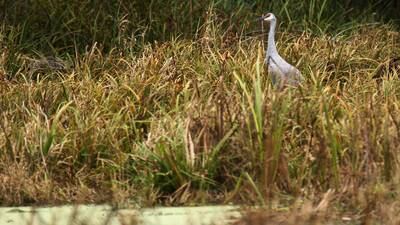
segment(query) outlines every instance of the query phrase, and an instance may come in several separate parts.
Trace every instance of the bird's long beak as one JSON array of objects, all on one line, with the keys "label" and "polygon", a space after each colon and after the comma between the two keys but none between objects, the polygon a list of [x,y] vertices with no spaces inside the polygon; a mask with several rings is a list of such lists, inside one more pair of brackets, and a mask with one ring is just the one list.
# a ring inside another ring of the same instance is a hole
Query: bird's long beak
[{"label": "bird's long beak", "polygon": [[262,16],[256,19],[256,21],[262,21],[266,18],[268,17],[265,15]]},{"label": "bird's long beak", "polygon": [[258,17],[256,20],[256,22],[261,21],[262,21],[267,17],[263,16],[262,17]]}]

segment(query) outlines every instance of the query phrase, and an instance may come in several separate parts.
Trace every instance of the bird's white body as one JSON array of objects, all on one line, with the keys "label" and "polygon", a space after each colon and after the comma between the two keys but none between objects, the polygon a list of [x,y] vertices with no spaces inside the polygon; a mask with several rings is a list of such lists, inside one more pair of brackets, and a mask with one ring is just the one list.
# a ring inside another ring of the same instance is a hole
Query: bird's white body
[{"label": "bird's white body", "polygon": [[272,55],[274,56],[267,55],[265,62],[268,66],[268,70],[271,76],[272,76],[272,80],[273,84],[278,86],[280,87],[286,85],[294,86],[299,85],[302,79],[302,76],[299,70],[285,61],[281,56],[277,55]]},{"label": "bird's white body", "polygon": [[266,57],[265,62],[268,66],[268,71],[271,76],[273,85],[277,86],[280,88],[287,85],[294,86],[298,86],[303,78],[299,70],[295,67],[291,65],[282,58],[278,53],[275,42],[275,38],[276,18],[272,13],[268,13],[267,16],[263,17],[262,20],[270,22],[270,28],[268,36],[268,45],[266,53]]}]

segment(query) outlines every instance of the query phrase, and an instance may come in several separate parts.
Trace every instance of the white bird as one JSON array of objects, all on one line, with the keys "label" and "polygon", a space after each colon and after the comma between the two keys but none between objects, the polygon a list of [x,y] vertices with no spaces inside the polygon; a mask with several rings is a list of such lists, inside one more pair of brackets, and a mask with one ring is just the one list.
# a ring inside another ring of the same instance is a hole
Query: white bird
[{"label": "white bird", "polygon": [[298,86],[303,79],[303,78],[299,70],[295,67],[291,65],[282,58],[278,53],[275,42],[275,31],[277,20],[274,14],[268,12],[265,16],[261,17],[261,21],[266,21],[270,23],[270,28],[268,36],[268,47],[267,47],[265,63],[267,64],[269,73],[272,77],[272,81],[273,85],[279,87],[277,88],[282,88],[287,85],[292,86]]}]

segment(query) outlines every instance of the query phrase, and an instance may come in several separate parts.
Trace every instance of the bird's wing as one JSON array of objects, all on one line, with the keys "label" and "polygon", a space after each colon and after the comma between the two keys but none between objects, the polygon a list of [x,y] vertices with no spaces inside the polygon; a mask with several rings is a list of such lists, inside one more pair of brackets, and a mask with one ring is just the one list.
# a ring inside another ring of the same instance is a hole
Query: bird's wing
[{"label": "bird's wing", "polygon": [[275,55],[270,57],[270,62],[272,62],[276,64],[284,74],[285,72],[286,74],[288,66],[290,66],[290,64],[285,61],[280,55]]},{"label": "bird's wing", "polygon": [[275,85],[281,83],[284,79],[285,81],[286,77],[284,73],[278,65],[277,65],[272,59],[268,65],[268,71],[271,76],[272,83]]},{"label": "bird's wing", "polygon": [[267,58],[269,71],[270,72],[272,76],[273,82],[275,84],[282,82],[287,82],[291,84],[292,85],[298,85],[302,80],[302,76],[299,70],[298,69],[287,62],[281,57],[278,55],[274,56],[272,56]]}]

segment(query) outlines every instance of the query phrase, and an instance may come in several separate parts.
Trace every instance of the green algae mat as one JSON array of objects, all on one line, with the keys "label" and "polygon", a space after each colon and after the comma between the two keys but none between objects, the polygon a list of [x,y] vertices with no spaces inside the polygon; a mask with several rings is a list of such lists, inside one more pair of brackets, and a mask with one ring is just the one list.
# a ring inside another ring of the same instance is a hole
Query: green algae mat
[{"label": "green algae mat", "polygon": [[154,225],[184,225],[188,224],[195,225],[222,224],[228,224],[241,216],[239,207],[233,206],[182,207],[155,208],[137,209],[115,209],[107,205],[81,205],[77,206],[43,207],[20,207],[0,208],[0,225],[80,225],[129,225],[133,224]]}]

